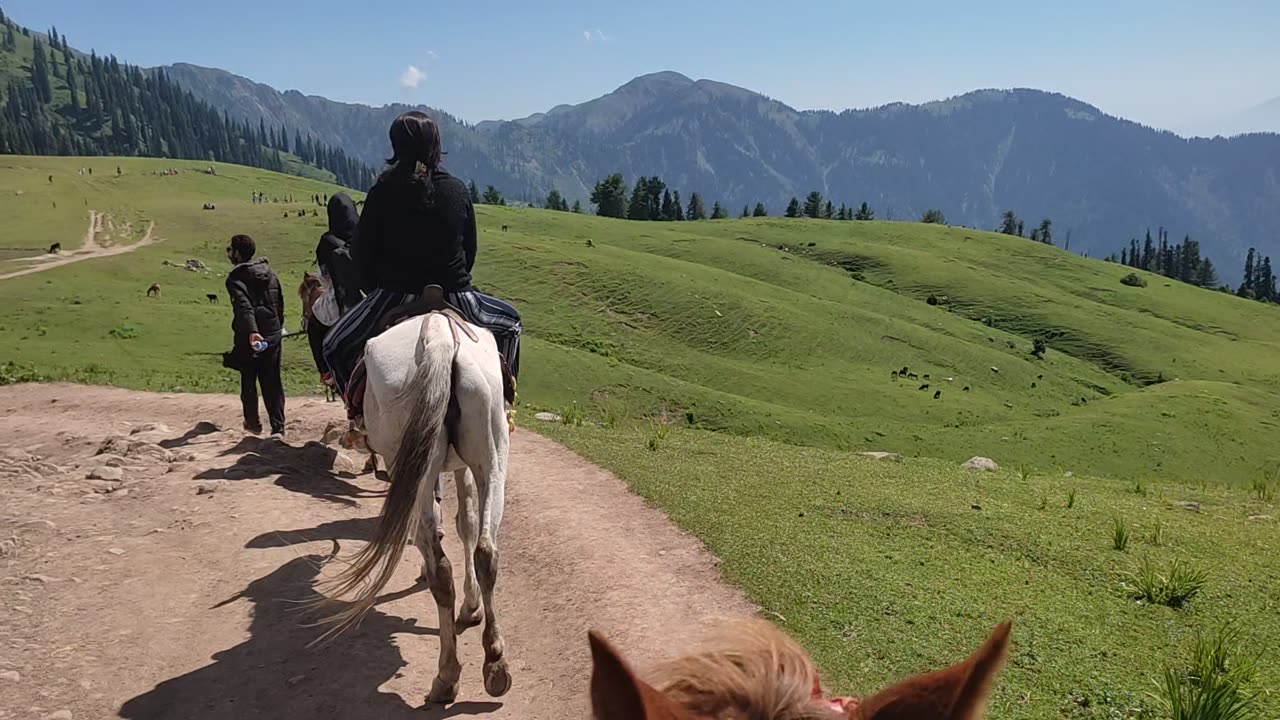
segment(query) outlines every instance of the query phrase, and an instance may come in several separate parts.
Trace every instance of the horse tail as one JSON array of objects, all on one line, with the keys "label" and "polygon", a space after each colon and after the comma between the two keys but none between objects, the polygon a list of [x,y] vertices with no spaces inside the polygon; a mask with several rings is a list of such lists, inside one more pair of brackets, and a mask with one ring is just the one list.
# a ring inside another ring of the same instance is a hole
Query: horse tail
[{"label": "horse tail", "polygon": [[375,604],[377,596],[391,579],[422,511],[422,502],[430,501],[436,480],[447,457],[449,443],[444,424],[452,393],[453,367],[459,349],[444,315],[431,314],[422,320],[421,338],[424,344],[424,358],[404,392],[403,401],[409,402],[409,415],[396,457],[390,464],[391,482],[381,513],[369,541],[341,574],[323,584],[326,594],[339,598],[354,592],[354,598],[348,603],[330,599],[320,600],[320,606],[346,606],[316,623],[333,627],[314,642],[322,642],[356,625]]}]

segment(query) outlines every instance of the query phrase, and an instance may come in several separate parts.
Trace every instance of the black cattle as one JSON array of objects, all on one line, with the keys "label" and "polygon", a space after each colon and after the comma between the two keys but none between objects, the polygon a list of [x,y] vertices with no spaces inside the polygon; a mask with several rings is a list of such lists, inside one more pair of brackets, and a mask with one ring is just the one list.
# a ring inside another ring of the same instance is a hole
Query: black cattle
[{"label": "black cattle", "polygon": [[935,400],[940,398],[943,391],[939,390],[935,392],[934,397]]},{"label": "black cattle", "polygon": [[919,386],[918,390],[923,391],[928,390],[930,386],[928,383],[926,383]]},{"label": "black cattle", "polygon": [[219,295],[210,293],[206,295],[206,297],[209,303],[216,304],[219,302]]}]

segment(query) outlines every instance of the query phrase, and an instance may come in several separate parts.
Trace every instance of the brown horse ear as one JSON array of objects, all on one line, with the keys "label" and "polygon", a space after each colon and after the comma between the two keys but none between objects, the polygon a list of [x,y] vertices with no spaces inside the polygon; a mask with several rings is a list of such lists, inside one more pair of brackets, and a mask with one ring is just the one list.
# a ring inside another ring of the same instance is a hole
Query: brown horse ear
[{"label": "brown horse ear", "polygon": [[861,703],[856,717],[862,720],[978,720],[983,716],[986,702],[1007,653],[1011,623],[1005,622],[996,628],[984,646],[960,664],[935,672],[914,677],[889,688]]},{"label": "brown horse ear", "polygon": [[692,716],[688,715],[659,692],[636,676],[616,649],[598,633],[590,631],[589,638],[593,662],[591,682],[591,701],[594,720],[691,720]]}]

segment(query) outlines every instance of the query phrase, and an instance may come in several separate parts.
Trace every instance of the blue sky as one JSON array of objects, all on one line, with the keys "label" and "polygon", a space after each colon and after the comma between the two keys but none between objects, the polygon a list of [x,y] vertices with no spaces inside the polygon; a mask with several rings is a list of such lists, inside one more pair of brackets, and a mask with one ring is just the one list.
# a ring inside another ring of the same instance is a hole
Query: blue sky
[{"label": "blue sky", "polygon": [[766,2],[762,0],[611,3],[398,0],[276,2],[236,0],[195,3],[179,0],[0,0],[6,13],[35,30],[54,25],[76,45],[146,66],[183,61],[226,69],[276,87],[371,105],[403,100],[440,107],[470,121],[521,116],[598,96],[640,74],[667,69],[750,87],[801,109],[863,107],[898,100],[920,102],[983,87],[1034,87],[1071,94],[1113,113],[1160,127],[1196,131],[1213,130],[1223,118],[1280,95],[1280,1],[1228,0],[1219,3],[1150,0],[957,2],[949,0]]}]

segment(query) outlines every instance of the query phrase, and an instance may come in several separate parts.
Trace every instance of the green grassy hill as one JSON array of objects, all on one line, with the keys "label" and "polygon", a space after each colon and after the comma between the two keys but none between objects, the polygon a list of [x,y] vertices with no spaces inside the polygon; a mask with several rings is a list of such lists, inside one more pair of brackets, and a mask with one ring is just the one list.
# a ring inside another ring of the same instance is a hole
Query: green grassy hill
[{"label": "green grassy hill", "polygon": [[[532,408],[558,409],[573,403],[595,419],[662,415],[699,428],[845,450],[883,450],[955,460],[983,454],[1004,463],[1119,477],[1247,483],[1277,466],[1271,439],[1280,423],[1280,310],[1151,276],[1148,288],[1123,287],[1118,279],[1129,270],[1015,238],[968,230],[905,223],[744,220],[692,223],[635,223],[543,211],[481,207],[479,285],[520,305],[529,335],[523,398]],[[163,242],[133,253],[0,282],[17,314],[6,321],[2,336],[15,340],[13,357],[50,376],[154,388],[225,389],[231,386],[216,357],[226,344],[226,309],[208,305],[204,294],[222,291],[223,247],[233,232],[253,234],[291,288],[308,266],[325,218],[283,218],[334,186],[235,166],[219,166],[217,177],[197,172],[206,165],[171,161],[6,158],[0,173],[0,210],[18,220],[12,246],[39,251],[55,240],[73,248],[84,234],[89,208],[131,220],[135,231],[152,219]],[[295,353],[294,391],[316,388],[304,351]],[[291,206],[250,204],[250,193],[259,187],[270,196],[308,200]],[[216,272],[196,275],[160,263],[199,258]],[[1032,338],[1044,336],[1050,348],[1043,360],[1032,356]],[[163,299],[148,301],[142,292],[153,282],[163,283]],[[891,371],[906,366],[922,380],[892,381]],[[173,165],[185,170],[175,177],[149,174]],[[97,176],[77,176],[80,165],[97,165]],[[947,297],[940,307],[922,302],[929,293]],[[134,330],[109,334],[124,323]]]},{"label": "green grassy hill", "polygon": [[[520,305],[528,337],[521,390],[527,409],[578,410],[588,423],[537,426],[618,474],[709,544],[724,562],[724,572],[812,650],[837,687],[864,691],[887,679],[952,661],[1005,616],[1017,620],[1014,655],[992,708],[992,718],[1114,718],[1157,705],[1147,695],[1167,658],[1183,658],[1195,631],[1236,620],[1249,653],[1280,647],[1280,568],[1272,559],[1277,538],[1275,499],[1251,485],[1275,473],[1280,310],[1150,276],[1147,289],[1122,286],[1125,269],[1014,238],[935,226],[765,219],[688,223],[635,223],[535,210],[481,207],[478,284]],[[0,213],[10,220],[6,243],[27,256],[0,261],[1,276],[56,240],[71,250],[84,236],[90,210],[112,214],[119,243],[132,243],[149,221],[161,241],[132,252],[0,281],[3,382],[44,377],[156,390],[234,391],[237,379],[218,362],[230,339],[228,307],[205,300],[223,291],[226,240],[237,231],[253,235],[290,290],[299,282],[325,223],[308,198],[338,189],[315,181],[226,165],[206,176],[203,163],[163,160],[0,157]],[[1175,558],[1208,574],[1204,591],[1182,610],[1133,602],[1121,580],[1145,556],[1164,567]],[[294,339],[285,348],[290,392],[319,391],[306,345]],[[1006,470],[977,476],[957,467],[972,454],[994,457]],[[1280,665],[1271,654],[1258,665],[1260,687],[1280,688]],[[903,464],[874,462],[847,451],[894,450],[910,456]],[[930,391],[889,376],[904,366],[929,377]],[[1117,520],[1133,532],[1130,548],[1114,551],[1110,534]],[[253,206],[253,190],[301,202]],[[200,259],[212,272],[195,273],[164,264]],[[1030,353],[1036,336],[1050,339],[1043,360]],[[297,328],[298,304],[288,291],[290,328]],[[160,299],[144,297],[153,281],[164,288]],[[1198,513],[1177,506],[1182,500],[1202,503]]]}]

